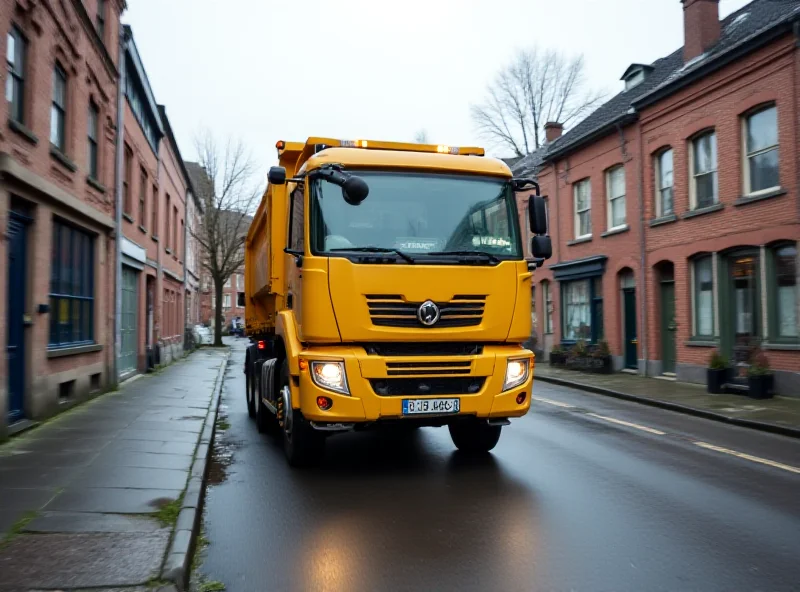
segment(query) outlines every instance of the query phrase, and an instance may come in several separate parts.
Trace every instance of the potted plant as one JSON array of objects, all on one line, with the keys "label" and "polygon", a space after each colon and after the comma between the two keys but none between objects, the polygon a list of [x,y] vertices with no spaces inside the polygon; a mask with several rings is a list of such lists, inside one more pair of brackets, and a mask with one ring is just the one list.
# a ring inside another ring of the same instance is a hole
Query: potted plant
[{"label": "potted plant", "polygon": [[609,345],[607,341],[601,340],[591,354],[594,361],[592,369],[593,372],[605,374],[611,374],[613,367],[612,358]]},{"label": "potted plant", "polygon": [[728,361],[718,350],[714,350],[710,357],[707,373],[707,389],[709,393],[715,394],[719,394],[723,393],[723,388],[728,379],[729,373]]},{"label": "potted plant", "polygon": [[551,365],[559,365],[564,366],[566,359],[566,353],[561,347],[557,346],[551,350],[550,354],[549,361]]},{"label": "potted plant", "polygon": [[579,339],[569,351],[567,357],[567,367],[571,369],[583,370],[588,368],[590,362],[588,346],[584,340]]},{"label": "potted plant", "polygon": [[773,374],[767,357],[763,352],[759,352],[752,360],[747,372],[748,376],[748,396],[755,399],[766,399],[772,397]]}]

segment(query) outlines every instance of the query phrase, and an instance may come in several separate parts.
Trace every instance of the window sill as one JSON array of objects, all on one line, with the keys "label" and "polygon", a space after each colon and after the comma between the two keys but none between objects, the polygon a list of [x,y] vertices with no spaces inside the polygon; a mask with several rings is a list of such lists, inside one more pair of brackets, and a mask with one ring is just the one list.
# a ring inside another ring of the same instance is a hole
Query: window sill
[{"label": "window sill", "polygon": [[734,206],[740,206],[781,196],[787,194],[787,190],[780,188],[775,189],[767,192],[741,196],[734,202]]},{"label": "window sill", "polygon": [[588,236],[580,237],[573,240],[566,242],[567,246],[571,246],[575,245],[592,241],[592,237],[593,236],[589,235]]},{"label": "window sill", "polygon": [[650,220],[649,225],[650,227],[654,227],[675,222],[676,222],[678,218],[675,214],[671,214],[655,218]]},{"label": "window sill", "polygon": [[159,237],[156,235],[152,235],[151,237],[154,242],[159,242]]},{"label": "window sill", "polygon": [[11,130],[15,132],[22,137],[32,144],[37,145],[39,140],[37,136],[28,128],[22,123],[11,118],[8,119],[8,124]]},{"label": "window sill", "polygon": [[798,351],[800,351],[800,342],[796,342],[792,343],[788,342],[784,343],[776,342],[765,342],[761,344],[763,349],[770,350]]},{"label": "window sill", "polygon": [[170,255],[172,254],[172,250],[169,248],[165,248],[165,252]]},{"label": "window sill", "polygon": [[626,223],[625,225],[613,228],[605,232],[601,233],[601,237],[603,238],[626,232],[630,230],[630,228]]},{"label": "window sill", "polygon": [[131,223],[134,223],[134,219],[133,218],[130,214],[126,213],[123,213],[122,216],[123,218]]},{"label": "window sill", "polygon": [[101,344],[91,344],[72,347],[69,346],[60,348],[47,349],[47,358],[49,359],[94,352],[101,351],[103,347]]},{"label": "window sill", "polygon": [[141,232],[145,234],[147,233],[147,230],[144,226],[140,225],[138,227]]},{"label": "window sill", "polygon": [[104,195],[106,192],[106,188],[97,180],[91,176],[87,176],[86,180],[88,185],[89,185]]},{"label": "window sill", "polygon": [[685,340],[685,345],[691,347],[719,347],[719,341],[712,338],[712,339],[692,338],[686,341]]},{"label": "window sill", "polygon": [[50,155],[62,165],[66,168],[72,172],[77,171],[77,165],[70,160],[56,145],[51,144],[50,149]]},{"label": "window sill", "polygon": [[681,214],[681,218],[684,219],[690,218],[707,214],[721,210],[724,208],[724,204],[721,203],[717,203],[710,206],[693,210],[688,211]]}]

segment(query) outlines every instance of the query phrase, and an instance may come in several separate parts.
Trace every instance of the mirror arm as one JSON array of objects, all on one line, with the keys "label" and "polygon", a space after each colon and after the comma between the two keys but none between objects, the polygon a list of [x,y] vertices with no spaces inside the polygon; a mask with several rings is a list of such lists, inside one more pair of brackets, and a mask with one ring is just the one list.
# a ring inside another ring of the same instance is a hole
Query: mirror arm
[{"label": "mirror arm", "polygon": [[540,187],[537,181],[533,179],[527,178],[514,178],[511,180],[512,188],[516,191],[520,191],[524,190],[528,186],[532,186],[535,190],[535,195],[540,195]]}]

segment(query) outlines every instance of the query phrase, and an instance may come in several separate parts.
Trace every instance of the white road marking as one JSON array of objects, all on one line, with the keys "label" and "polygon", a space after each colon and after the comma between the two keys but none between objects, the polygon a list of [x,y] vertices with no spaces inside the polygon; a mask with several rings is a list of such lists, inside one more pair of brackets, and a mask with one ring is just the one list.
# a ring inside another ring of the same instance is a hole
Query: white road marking
[{"label": "white road marking", "polygon": [[574,408],[574,406],[569,404],[564,403],[540,397],[532,396],[531,399],[544,403],[564,408]]},{"label": "white road marking", "polygon": [[795,467],[743,453],[699,441],[695,441],[694,444],[700,447],[710,450],[738,457],[743,459],[777,468],[794,473],[800,474],[800,468]]},{"label": "white road marking", "polygon": [[666,433],[662,431],[652,428],[620,420],[613,418],[592,413],[588,413],[587,415],[617,424],[622,425],[657,435],[666,435]]}]

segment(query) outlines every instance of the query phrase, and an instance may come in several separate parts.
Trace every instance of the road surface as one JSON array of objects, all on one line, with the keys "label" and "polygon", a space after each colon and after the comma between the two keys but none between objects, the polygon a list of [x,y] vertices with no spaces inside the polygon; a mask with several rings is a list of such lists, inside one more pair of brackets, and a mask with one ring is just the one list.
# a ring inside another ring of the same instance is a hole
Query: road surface
[{"label": "road surface", "polygon": [[537,382],[531,413],[506,428],[493,455],[476,461],[457,455],[446,430],[426,428],[410,435],[348,434],[331,438],[322,467],[303,471],[289,470],[278,444],[257,432],[246,411],[242,365],[245,340],[236,340],[222,400],[230,427],[220,435],[222,457],[231,463],[216,472],[207,496],[205,526],[209,544],[200,570],[211,580],[223,581],[229,592],[284,591],[531,591],[692,591],[800,590],[800,441]]}]

